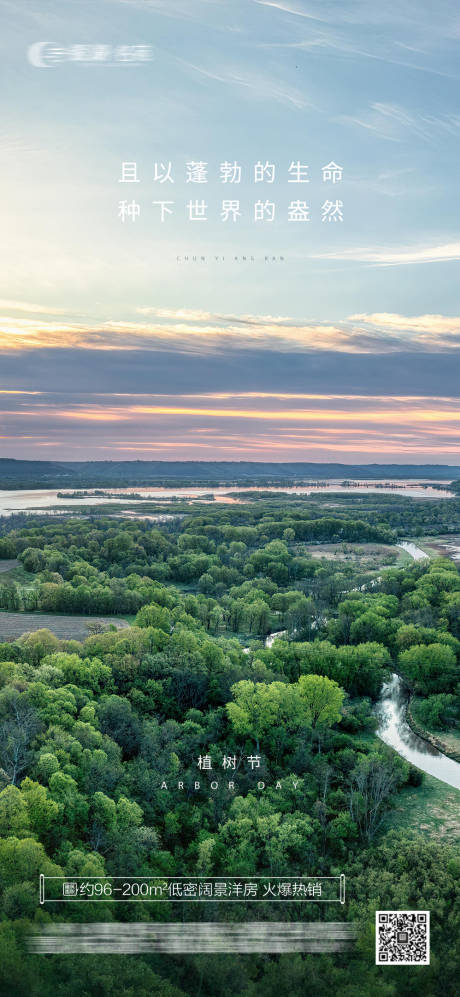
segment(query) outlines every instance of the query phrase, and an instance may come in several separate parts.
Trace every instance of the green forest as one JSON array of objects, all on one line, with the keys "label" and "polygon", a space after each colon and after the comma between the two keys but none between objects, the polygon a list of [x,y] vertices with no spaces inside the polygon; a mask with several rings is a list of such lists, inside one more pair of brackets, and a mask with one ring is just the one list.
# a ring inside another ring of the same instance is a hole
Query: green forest
[{"label": "green forest", "polygon": [[[421,501],[395,496],[342,496],[333,503],[265,496],[232,505],[172,503],[164,522],[99,514],[4,519],[0,526],[0,837],[0,993],[6,997],[108,997],[114,993],[139,997],[281,997],[306,993],[347,997],[455,997],[459,981],[460,861],[457,835],[427,832],[417,824],[416,804],[428,790],[425,776],[377,738],[375,708],[383,684],[395,671],[406,681],[416,723],[428,734],[458,741],[460,713],[460,574],[453,560],[435,555],[413,563],[395,544],[401,537],[437,536],[458,530],[459,499]],[[358,924],[358,943],[344,954],[232,955],[32,955],[26,943],[34,929],[49,922],[102,920],[98,903],[39,905],[38,874],[50,876],[347,876],[346,905],[274,904],[104,903],[103,921],[347,920]],[[431,965],[425,967],[375,966],[374,914],[380,909],[431,909]],[[87,639],[55,636],[52,626],[40,627],[40,614],[88,616]],[[2,620],[19,613],[37,614],[36,630],[2,638]],[[231,789],[225,759],[233,760]],[[396,818],[413,801],[404,823]]]}]

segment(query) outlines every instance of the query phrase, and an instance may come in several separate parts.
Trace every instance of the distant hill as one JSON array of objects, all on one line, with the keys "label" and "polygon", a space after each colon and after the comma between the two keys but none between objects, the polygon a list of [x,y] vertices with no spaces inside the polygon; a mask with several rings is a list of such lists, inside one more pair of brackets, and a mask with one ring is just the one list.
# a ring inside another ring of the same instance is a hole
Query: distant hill
[{"label": "distant hill", "polygon": [[304,463],[300,462],[278,463],[253,462],[147,461],[98,461],[72,462],[20,460],[0,457],[0,489],[82,487],[118,487],[133,485],[166,485],[215,483],[285,483],[304,480],[317,481],[336,479],[385,479],[392,480],[421,479],[450,481],[460,479],[460,466],[436,465],[407,465],[385,464],[351,465],[336,463]]}]

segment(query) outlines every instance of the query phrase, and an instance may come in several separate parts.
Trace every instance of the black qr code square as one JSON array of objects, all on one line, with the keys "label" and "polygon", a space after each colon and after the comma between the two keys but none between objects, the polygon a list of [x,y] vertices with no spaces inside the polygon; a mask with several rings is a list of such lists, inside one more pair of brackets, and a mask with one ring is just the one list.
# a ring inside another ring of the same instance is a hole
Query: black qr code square
[{"label": "black qr code square", "polygon": [[376,965],[428,965],[430,961],[429,933],[430,929],[430,911],[376,911]]}]

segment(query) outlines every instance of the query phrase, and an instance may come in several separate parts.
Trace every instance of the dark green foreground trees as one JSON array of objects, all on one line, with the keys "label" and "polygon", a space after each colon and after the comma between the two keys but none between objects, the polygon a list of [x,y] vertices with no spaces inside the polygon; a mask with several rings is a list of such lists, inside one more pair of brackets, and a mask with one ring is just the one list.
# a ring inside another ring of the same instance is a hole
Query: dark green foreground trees
[{"label": "dark green foreground trees", "polygon": [[[417,772],[376,739],[372,705],[392,668],[400,671],[416,691],[428,717],[454,729],[458,719],[460,645],[456,625],[460,577],[449,561],[384,571],[377,585],[361,587],[358,569],[313,558],[304,547],[304,533],[356,535],[356,522],[289,517],[251,508],[245,517],[201,512],[160,530],[148,522],[70,521],[34,525],[8,534],[0,543],[2,557],[20,557],[31,578],[16,590],[21,606],[129,614],[131,627],[91,634],[82,645],[41,630],[0,646],[0,994],[40,997],[123,994],[204,997],[302,994],[397,997],[412,994],[454,996],[458,969],[455,941],[460,923],[458,853],[419,834],[388,833],[387,818],[403,786],[417,785]],[[31,956],[24,949],[32,925],[51,920],[282,918],[345,918],[360,922],[359,942],[352,954],[273,957]],[[128,875],[282,876],[347,874],[348,904],[333,913],[325,907],[223,906],[132,904],[74,905],[39,908],[37,892],[38,874],[71,876]],[[433,944],[431,968],[387,971],[374,967],[372,926],[376,907],[432,909]],[[264,637],[269,630],[288,632],[266,648]]]}]

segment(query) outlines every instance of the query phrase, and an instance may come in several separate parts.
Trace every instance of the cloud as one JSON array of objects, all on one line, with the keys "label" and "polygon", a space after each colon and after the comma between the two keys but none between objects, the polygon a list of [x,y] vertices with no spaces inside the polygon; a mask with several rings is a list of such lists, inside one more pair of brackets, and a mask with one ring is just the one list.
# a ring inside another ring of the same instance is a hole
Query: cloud
[{"label": "cloud", "polygon": [[136,313],[146,316],[149,315],[155,315],[156,317],[168,319],[177,319],[193,321],[207,321],[212,317],[212,313],[207,311],[182,308],[183,309],[174,309],[160,308],[152,306],[136,307]]},{"label": "cloud", "polygon": [[275,0],[254,0],[255,3],[260,6],[274,8],[284,13],[316,21],[327,20],[319,15],[310,13],[304,10],[300,10],[292,7],[287,4],[282,3]]},{"label": "cloud", "polygon": [[385,266],[389,266],[426,263],[456,261],[460,260],[460,241],[432,246],[420,246],[391,248],[379,247],[369,247],[345,249],[339,249],[331,252],[311,254],[312,258],[328,260],[344,260],[368,263]]},{"label": "cloud", "polygon": [[403,460],[437,458],[458,460],[460,453],[460,399],[453,397],[392,395],[386,397],[333,393],[228,392],[220,396],[209,394],[165,394],[161,396],[77,395],[66,397],[55,392],[50,392],[38,401],[27,399],[27,407],[13,407],[10,397],[2,399],[2,453],[27,454],[35,447],[53,447],[57,454],[68,458],[71,453],[88,457],[161,454],[164,459],[222,459],[244,455],[257,460],[275,454],[278,459],[321,459],[321,455],[344,453],[371,460],[397,455]]},{"label": "cloud", "polygon": [[[418,40],[423,38],[430,49],[438,39],[450,41],[458,37],[459,30],[455,4],[450,2],[440,5],[434,10],[431,0],[389,0],[384,4],[371,4],[366,0],[347,0],[346,4],[337,0],[310,0],[308,5],[290,2],[290,0],[252,0],[259,6],[273,8],[289,15],[322,22],[333,25],[342,25],[351,27],[356,35],[358,28],[374,30],[378,26],[382,32],[387,29],[394,45],[398,44],[407,49],[420,52],[422,42]],[[400,28],[399,35],[406,29],[408,33],[407,43],[400,38],[395,42],[395,28]],[[378,43],[382,44],[382,34],[379,34]]]},{"label": "cloud", "polygon": [[422,114],[415,114],[399,105],[382,102],[375,102],[370,104],[368,108],[358,116],[348,115],[342,115],[337,119],[344,123],[354,125],[372,131],[387,141],[400,142],[406,140],[412,135],[431,145],[434,141],[434,130],[438,120],[433,117],[426,119]]},{"label": "cloud", "polygon": [[[252,0],[257,6],[270,9],[285,15],[282,34],[279,30],[272,38],[258,43],[259,47],[295,49],[313,52],[320,50],[322,55],[337,59],[360,59],[373,60],[412,71],[432,74],[458,80],[458,69],[455,59],[455,49],[452,43],[458,32],[458,24],[453,7],[448,4],[434,12],[429,3],[412,2],[377,4],[350,0],[345,4],[323,1],[319,3],[311,2],[306,6],[284,0]],[[349,120],[370,128],[359,117]],[[292,24],[295,32],[287,35]],[[308,25],[300,19],[308,19]]]},{"label": "cloud", "polygon": [[391,313],[374,313],[372,314],[357,314],[350,316],[350,321],[362,322],[368,325],[372,325],[387,330],[404,330],[416,333],[428,333],[434,336],[448,336],[460,334],[460,317],[445,316],[437,314],[429,314],[418,316],[407,316]]},{"label": "cloud", "polygon": [[177,319],[171,322],[143,323],[137,322],[108,321],[97,326],[89,325],[40,321],[7,317],[0,318],[0,351],[16,350],[78,347],[88,349],[125,350],[152,348],[158,349],[175,347],[186,352],[207,352],[225,347],[265,345],[276,349],[295,345],[298,349],[313,348],[346,348],[347,333],[334,325],[321,324],[301,325],[279,324],[275,321],[236,319],[228,324],[222,323],[222,316],[209,315],[205,312],[205,321]]},{"label": "cloud", "polygon": [[306,100],[305,96],[301,91],[281,83],[272,75],[266,75],[253,69],[245,72],[240,65],[236,68],[208,68],[180,59],[176,59],[177,63],[208,79],[224,84],[243,88],[250,91],[256,97],[275,101],[292,106],[300,110],[311,107],[310,102]]},{"label": "cloud", "polygon": [[[387,352],[456,350],[460,347],[460,318],[440,315],[404,316],[391,313],[355,314],[333,323],[271,315],[228,315],[199,310],[155,308],[151,305],[138,308],[142,314],[154,316],[152,321],[107,321],[97,324],[7,316],[0,318],[0,350],[3,354],[37,350],[69,350],[125,352],[140,351],[171,351],[192,355],[229,355],[232,351],[261,349],[270,352],[312,352],[317,354],[325,351],[356,355]],[[376,254],[368,250],[359,259],[374,259]]]},{"label": "cloud", "polygon": [[372,102],[366,111],[361,112],[359,116],[347,115],[340,115],[337,120],[344,123],[358,126],[376,133],[383,139],[395,142],[400,142],[409,139],[412,134],[422,141],[432,145],[439,141],[437,133],[442,132],[444,138],[450,135],[457,139],[460,127],[460,115],[449,113],[436,115],[413,112],[399,105],[385,102]]},{"label": "cloud", "polygon": [[38,314],[59,315],[68,314],[68,310],[46,306],[8,299],[0,299],[0,308],[34,314]]},{"label": "cloud", "polygon": [[231,323],[241,323],[251,325],[263,325],[272,324],[277,325],[292,324],[293,320],[288,317],[274,316],[268,315],[258,316],[247,314],[239,315],[181,308],[179,309],[168,309],[149,306],[136,308],[137,314],[150,315],[155,315],[156,317],[176,321],[183,320],[197,322],[217,322],[226,324]]},{"label": "cloud", "polygon": [[[284,42],[275,41],[258,43],[260,48],[287,49],[310,52],[318,50],[323,54],[338,58],[352,58],[355,62],[357,57],[384,63],[388,65],[458,80],[458,75],[436,65],[421,64],[410,61],[395,56],[393,39],[389,39],[386,50],[382,45],[382,40],[379,35],[378,47],[372,51],[373,37],[366,37],[366,41],[359,48],[355,41],[348,41],[343,31],[340,35],[333,31],[328,26],[307,39]],[[381,122],[380,126],[356,118],[343,115],[339,120],[360,125],[375,131],[382,131],[382,137],[391,138],[385,134]],[[409,46],[400,46],[407,50],[419,53],[428,57],[428,53],[424,53],[420,50]],[[453,123],[455,128],[455,115],[452,115]]]},{"label": "cloud", "polygon": [[460,380],[458,376],[458,350],[420,352],[408,344],[407,350],[387,350],[383,343],[377,353],[351,353],[328,351],[275,350],[242,345],[211,352],[182,352],[172,345],[168,347],[112,351],[109,364],[106,349],[69,348],[31,349],[25,357],[23,352],[11,351],[0,355],[1,382],[4,389],[55,392],[58,385],[64,402],[83,391],[89,405],[95,396],[164,393],[173,395],[208,394],[211,385],[216,393],[236,392],[341,393],[349,395],[405,395],[408,389],[407,370],[411,371],[410,390],[416,396],[460,396]]}]

